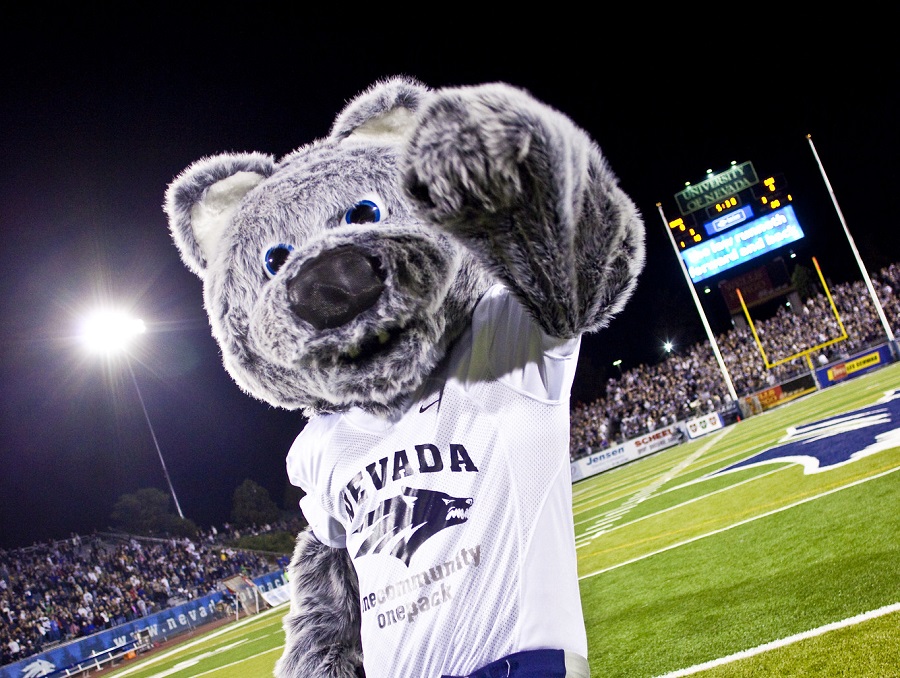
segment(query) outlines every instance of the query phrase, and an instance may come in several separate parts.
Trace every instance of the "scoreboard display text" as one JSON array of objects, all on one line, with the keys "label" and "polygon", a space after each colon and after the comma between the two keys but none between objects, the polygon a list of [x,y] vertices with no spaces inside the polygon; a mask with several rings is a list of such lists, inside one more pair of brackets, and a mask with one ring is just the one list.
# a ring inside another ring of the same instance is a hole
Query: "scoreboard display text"
[{"label": "scoreboard display text", "polygon": [[707,179],[694,186],[689,186],[674,196],[683,216],[669,222],[669,227],[693,282],[698,282],[805,237],[791,205],[792,197],[782,174],[776,174],[759,180],[751,162],[735,164],[727,171],[717,174],[710,173]]}]

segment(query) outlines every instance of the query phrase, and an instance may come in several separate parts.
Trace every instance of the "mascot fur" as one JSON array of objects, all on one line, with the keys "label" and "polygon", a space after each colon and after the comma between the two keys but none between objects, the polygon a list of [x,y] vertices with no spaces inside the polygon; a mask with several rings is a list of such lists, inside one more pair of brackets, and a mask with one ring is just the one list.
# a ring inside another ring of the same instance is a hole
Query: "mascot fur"
[{"label": "mascot fur", "polygon": [[287,678],[438,678],[442,676],[588,677],[587,644],[577,579],[569,457],[569,398],[582,334],[602,329],[629,299],[645,260],[642,216],[621,189],[598,146],[566,116],[503,82],[434,90],[407,76],[381,80],[352,100],[336,118],[329,135],[278,159],[259,153],[228,153],[199,160],[181,173],[166,191],[165,212],[183,262],[203,280],[204,303],[227,370],[243,391],[276,407],[301,410],[309,419],[286,458],[289,478],[306,493],[300,503],[310,528],[299,535],[289,571],[292,603],[284,621],[286,644],[274,674]]}]

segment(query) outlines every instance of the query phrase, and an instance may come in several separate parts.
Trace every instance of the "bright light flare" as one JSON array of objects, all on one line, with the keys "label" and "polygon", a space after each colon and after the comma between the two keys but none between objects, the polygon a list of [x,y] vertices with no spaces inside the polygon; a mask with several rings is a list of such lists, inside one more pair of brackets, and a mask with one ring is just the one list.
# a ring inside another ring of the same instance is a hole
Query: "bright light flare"
[{"label": "bright light flare", "polygon": [[145,332],[146,327],[142,319],[133,318],[123,312],[103,310],[92,313],[84,321],[81,334],[83,341],[90,351],[101,353],[110,353],[124,350],[131,340],[136,336]]}]

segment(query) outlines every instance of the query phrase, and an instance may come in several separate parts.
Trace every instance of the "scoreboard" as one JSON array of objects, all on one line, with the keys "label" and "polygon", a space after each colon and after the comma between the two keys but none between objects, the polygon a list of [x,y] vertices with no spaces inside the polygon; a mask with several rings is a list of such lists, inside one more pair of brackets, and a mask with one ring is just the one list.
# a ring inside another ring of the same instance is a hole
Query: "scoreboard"
[{"label": "scoreboard", "polygon": [[777,249],[801,239],[804,235],[796,217],[793,206],[787,205],[737,227],[730,228],[722,234],[701,242],[698,246],[688,248],[681,252],[691,278],[694,283],[707,279]]},{"label": "scoreboard", "polygon": [[783,175],[777,174],[759,179],[751,162],[733,163],[728,170],[715,174],[710,171],[705,180],[695,185],[689,185],[674,196],[682,216],[667,223],[694,284],[803,238],[804,234],[791,205],[793,199]]}]

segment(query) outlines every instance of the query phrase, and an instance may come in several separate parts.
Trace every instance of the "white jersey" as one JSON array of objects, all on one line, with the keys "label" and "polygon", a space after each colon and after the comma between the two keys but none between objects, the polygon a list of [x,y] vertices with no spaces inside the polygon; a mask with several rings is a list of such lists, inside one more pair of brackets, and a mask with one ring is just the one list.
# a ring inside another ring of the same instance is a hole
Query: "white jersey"
[{"label": "white jersey", "polygon": [[293,444],[286,463],[291,482],[307,492],[300,505],[316,536],[327,545],[348,548],[359,578],[364,662],[367,678],[437,678],[443,674],[464,675],[491,661],[524,649],[557,648],[587,657],[587,645],[577,577],[569,457],[569,398],[581,340],[558,340],[545,335],[504,287],[494,286],[477,305],[471,327],[454,343],[448,356],[402,414],[390,421],[357,410],[312,418]]}]

